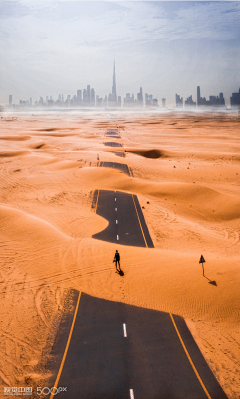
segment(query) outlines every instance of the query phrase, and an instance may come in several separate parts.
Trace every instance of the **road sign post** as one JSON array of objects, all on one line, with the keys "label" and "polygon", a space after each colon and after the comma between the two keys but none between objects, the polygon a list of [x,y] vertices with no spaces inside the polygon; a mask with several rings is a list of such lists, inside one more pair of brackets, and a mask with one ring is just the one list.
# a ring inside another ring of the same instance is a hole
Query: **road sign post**
[{"label": "road sign post", "polygon": [[199,263],[202,263],[203,275],[204,277],[204,268],[203,263],[205,263],[206,262],[202,254],[199,261]]}]

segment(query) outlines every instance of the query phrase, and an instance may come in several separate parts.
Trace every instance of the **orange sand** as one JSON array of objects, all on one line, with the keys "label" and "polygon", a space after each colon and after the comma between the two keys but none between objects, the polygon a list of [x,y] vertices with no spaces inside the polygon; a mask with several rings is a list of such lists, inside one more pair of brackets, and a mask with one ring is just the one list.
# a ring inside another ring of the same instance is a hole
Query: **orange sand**
[{"label": "orange sand", "polygon": [[[44,373],[44,363],[53,341],[62,311],[65,289],[74,288],[98,297],[177,314],[184,317],[203,354],[229,398],[240,398],[240,369],[239,290],[240,279],[239,254],[240,189],[239,122],[235,115],[180,115],[128,114],[84,113],[68,115],[56,114],[35,116],[2,114],[0,140],[0,241],[1,245],[0,288],[0,333],[0,397],[4,397],[3,386],[32,386],[47,377]],[[137,194],[156,249],[118,246],[92,239],[91,236],[107,227],[107,221],[97,215],[91,207],[94,189],[114,189]],[[126,158],[121,158],[112,153],[123,149],[104,147],[106,128],[119,128],[120,140],[127,152]],[[125,162],[132,168],[134,178],[112,169],[97,167],[97,154],[101,161]],[[125,273],[124,280],[115,274],[112,262],[114,252],[117,246],[121,254],[121,264]],[[205,279],[198,261],[201,254],[206,258]],[[217,286],[211,285],[208,279],[216,281]]]}]

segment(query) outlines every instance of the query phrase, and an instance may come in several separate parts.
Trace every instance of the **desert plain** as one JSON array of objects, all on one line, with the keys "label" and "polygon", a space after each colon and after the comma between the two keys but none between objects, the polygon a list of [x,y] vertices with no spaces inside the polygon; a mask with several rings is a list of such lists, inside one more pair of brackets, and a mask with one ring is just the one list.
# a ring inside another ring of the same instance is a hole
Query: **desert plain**
[{"label": "desert plain", "polygon": [[[240,302],[239,297],[240,275],[240,148],[239,121],[237,113],[123,112],[57,112],[2,113],[0,121],[0,260],[0,397],[4,397],[3,386],[36,386],[43,381],[47,382],[49,376],[45,366],[68,298],[68,291],[72,288],[97,297],[179,315],[184,318],[205,359],[228,397],[234,399],[240,396]],[[105,229],[108,222],[97,214],[92,204],[94,190],[116,190],[137,195],[154,245],[154,249],[118,245],[94,239],[93,235]],[[132,177],[112,168],[99,167],[100,161],[125,162],[132,171]],[[120,278],[115,272],[112,260],[117,247],[121,255],[121,266],[124,271],[124,278]],[[105,137],[108,129],[116,129],[121,137],[117,139]],[[106,141],[120,142],[123,148],[105,146]],[[202,254],[205,259],[205,278],[198,260]],[[125,157],[120,157],[118,152],[124,152]]]}]

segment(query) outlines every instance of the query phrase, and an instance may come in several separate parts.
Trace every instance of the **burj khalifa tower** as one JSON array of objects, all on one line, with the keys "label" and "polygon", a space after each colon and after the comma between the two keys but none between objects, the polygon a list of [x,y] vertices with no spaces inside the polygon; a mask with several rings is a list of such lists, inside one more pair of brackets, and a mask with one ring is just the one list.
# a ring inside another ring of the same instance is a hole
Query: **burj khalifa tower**
[{"label": "burj khalifa tower", "polygon": [[[108,106],[111,107],[116,107],[121,106],[121,99],[119,104],[116,89],[116,80],[115,65],[115,61],[114,59],[113,72],[113,80],[112,89],[112,93],[109,94],[108,99]],[[120,100],[120,97],[119,98]]]}]

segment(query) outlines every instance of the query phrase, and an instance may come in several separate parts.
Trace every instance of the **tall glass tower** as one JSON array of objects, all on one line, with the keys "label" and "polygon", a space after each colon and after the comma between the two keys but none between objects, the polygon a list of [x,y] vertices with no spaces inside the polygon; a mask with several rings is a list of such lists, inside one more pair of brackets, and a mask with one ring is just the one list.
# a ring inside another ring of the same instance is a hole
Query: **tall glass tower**
[{"label": "tall glass tower", "polygon": [[[116,88],[116,80],[115,65],[115,61],[114,59],[113,70],[113,77],[112,92],[109,94],[108,99],[108,106],[111,107],[115,107],[119,106],[117,95]],[[121,104],[121,99],[120,102]]]}]

